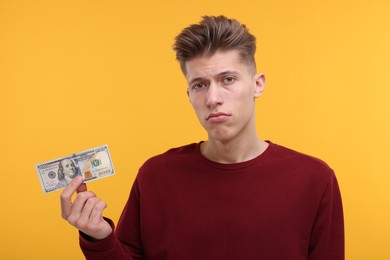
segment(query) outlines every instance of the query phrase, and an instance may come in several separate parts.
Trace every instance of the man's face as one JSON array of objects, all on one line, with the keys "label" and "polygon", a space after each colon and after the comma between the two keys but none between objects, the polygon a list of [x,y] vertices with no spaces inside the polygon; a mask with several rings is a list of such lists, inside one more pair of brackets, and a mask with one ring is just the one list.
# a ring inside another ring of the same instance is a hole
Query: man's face
[{"label": "man's face", "polygon": [[61,162],[63,169],[64,176],[69,177],[73,176],[76,172],[76,169],[73,163],[70,159],[66,159]]},{"label": "man's face", "polygon": [[207,132],[210,140],[220,141],[224,142],[248,134],[255,134],[255,123],[254,112],[255,98],[259,97],[263,90],[265,82],[264,75],[252,73],[250,67],[242,61],[238,51],[219,51],[211,56],[202,56],[194,58],[186,62],[185,66],[186,72],[186,79],[188,83],[188,93],[190,101],[200,122]]}]

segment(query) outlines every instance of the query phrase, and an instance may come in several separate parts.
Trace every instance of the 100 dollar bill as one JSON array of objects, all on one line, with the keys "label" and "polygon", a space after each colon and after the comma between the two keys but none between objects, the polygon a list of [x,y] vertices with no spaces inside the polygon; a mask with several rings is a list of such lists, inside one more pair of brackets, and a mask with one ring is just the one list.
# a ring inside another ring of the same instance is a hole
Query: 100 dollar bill
[{"label": "100 dollar bill", "polygon": [[114,174],[114,169],[109,151],[107,145],[102,146],[50,161],[36,165],[36,167],[43,190],[46,193],[64,188],[77,176],[81,176],[84,178],[84,182],[90,181],[110,176]]}]

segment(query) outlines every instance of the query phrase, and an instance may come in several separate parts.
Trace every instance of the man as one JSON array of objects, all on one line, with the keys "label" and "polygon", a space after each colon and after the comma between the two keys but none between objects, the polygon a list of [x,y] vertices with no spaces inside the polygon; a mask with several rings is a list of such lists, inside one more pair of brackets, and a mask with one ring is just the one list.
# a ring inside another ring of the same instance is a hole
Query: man
[{"label": "man", "polygon": [[[140,169],[116,230],[112,221],[101,216],[107,204],[88,191],[80,178],[76,178],[61,194],[62,216],[80,230],[80,246],[88,259],[237,259],[288,259],[335,260],[344,259],[344,236],[341,198],[336,178],[332,170],[322,161],[259,138],[255,128],[255,99],[261,96],[265,82],[265,75],[256,73],[254,56],[256,47],[254,38],[245,27],[235,20],[221,16],[217,17],[204,17],[202,21],[183,30],[176,38],[174,49],[188,84],[188,97],[200,122],[208,134],[208,140],[173,149],[148,160]],[[70,197],[76,190],[78,194],[73,204]]]}]

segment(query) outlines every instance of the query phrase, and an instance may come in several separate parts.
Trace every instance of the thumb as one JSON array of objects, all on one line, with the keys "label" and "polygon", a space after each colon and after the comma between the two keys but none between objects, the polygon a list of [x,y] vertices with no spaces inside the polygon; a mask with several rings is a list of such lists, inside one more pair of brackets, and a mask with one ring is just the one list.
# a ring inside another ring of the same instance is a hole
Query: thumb
[{"label": "thumb", "polygon": [[82,183],[77,187],[76,192],[78,193],[82,192],[87,191],[87,187],[86,183]]}]

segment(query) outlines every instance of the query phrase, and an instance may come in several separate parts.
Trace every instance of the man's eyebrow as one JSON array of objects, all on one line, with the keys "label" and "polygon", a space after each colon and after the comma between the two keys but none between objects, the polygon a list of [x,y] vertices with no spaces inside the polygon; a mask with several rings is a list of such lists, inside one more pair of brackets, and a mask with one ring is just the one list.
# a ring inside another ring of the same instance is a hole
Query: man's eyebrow
[{"label": "man's eyebrow", "polygon": [[[218,78],[228,75],[237,75],[241,74],[237,71],[231,70],[226,70],[228,71],[223,71],[219,73],[218,73],[212,77]],[[207,80],[206,78],[202,77],[197,77],[195,78],[190,80],[189,84],[191,85],[192,84],[195,82],[199,81],[203,81]]]},{"label": "man's eyebrow", "polygon": [[191,80],[190,79],[189,85],[191,85],[195,82],[199,81],[203,81],[206,79],[202,77],[197,77],[195,78]]},{"label": "man's eyebrow", "polygon": [[231,75],[231,74],[235,75],[239,75],[240,73],[238,71],[229,70],[225,71],[219,73],[214,76],[219,77],[227,75]]}]

